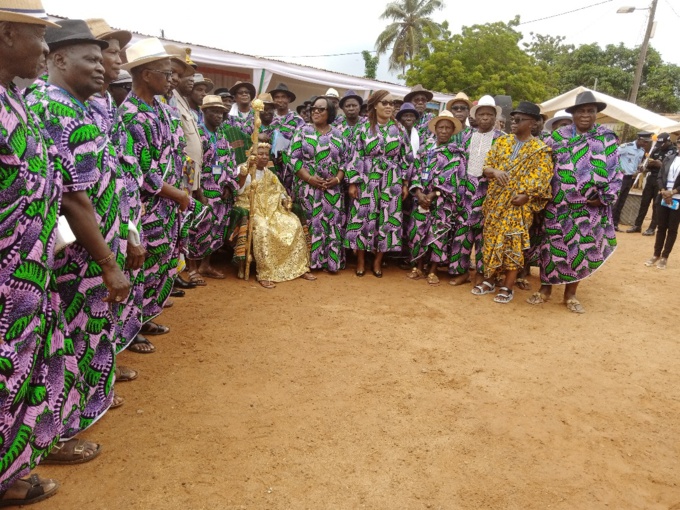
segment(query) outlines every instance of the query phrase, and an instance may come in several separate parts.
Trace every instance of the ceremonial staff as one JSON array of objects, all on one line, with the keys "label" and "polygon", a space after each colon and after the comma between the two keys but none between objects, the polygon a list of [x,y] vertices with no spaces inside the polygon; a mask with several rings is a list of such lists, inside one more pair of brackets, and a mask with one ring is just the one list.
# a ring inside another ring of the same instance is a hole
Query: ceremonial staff
[{"label": "ceremonial staff", "polygon": [[263,101],[259,99],[254,99],[251,104],[254,112],[254,126],[252,136],[252,146],[250,149],[248,159],[248,168],[251,181],[249,191],[249,208],[248,227],[246,243],[245,264],[244,280],[248,281],[252,258],[251,247],[252,243],[253,223],[255,192],[257,186],[256,177],[256,163],[259,134],[261,123],[260,114],[264,109],[264,105]]}]

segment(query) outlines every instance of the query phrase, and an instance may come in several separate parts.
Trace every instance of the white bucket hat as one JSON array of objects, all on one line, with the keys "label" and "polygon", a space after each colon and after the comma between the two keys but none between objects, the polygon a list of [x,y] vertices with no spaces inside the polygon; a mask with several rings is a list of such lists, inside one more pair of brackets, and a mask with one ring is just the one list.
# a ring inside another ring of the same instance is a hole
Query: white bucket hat
[{"label": "white bucket hat", "polygon": [[544,129],[548,131],[552,132],[552,127],[554,123],[563,120],[573,120],[573,116],[565,111],[567,110],[561,110],[557,111],[553,117],[545,122]]}]

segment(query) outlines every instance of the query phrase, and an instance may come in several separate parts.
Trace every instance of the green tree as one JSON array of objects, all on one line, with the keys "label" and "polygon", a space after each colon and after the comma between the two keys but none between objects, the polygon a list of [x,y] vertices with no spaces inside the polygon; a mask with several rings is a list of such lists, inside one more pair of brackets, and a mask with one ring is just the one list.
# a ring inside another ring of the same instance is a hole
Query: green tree
[{"label": "green tree", "polygon": [[377,69],[379,62],[379,55],[372,56],[370,52],[366,50],[362,50],[362,54],[365,64],[365,78],[376,79]]},{"label": "green tree", "polygon": [[463,27],[461,33],[453,35],[446,33],[439,37],[428,37],[424,43],[426,49],[422,51],[417,59],[412,60],[411,67],[406,74],[407,85],[419,83],[429,89],[452,93],[463,91],[473,98],[478,98],[485,94],[495,95],[499,94],[510,95],[516,100],[544,101],[558,91],[550,82],[547,70],[537,64],[536,59],[518,46],[523,36],[516,29],[519,23],[519,16],[507,23],[501,22]]},{"label": "green tree", "polygon": [[405,72],[407,64],[420,53],[425,35],[436,36],[440,31],[440,25],[431,19],[430,15],[444,6],[443,0],[398,0],[388,4],[380,19],[393,20],[377,38],[375,47],[379,55],[387,53],[392,46],[389,62],[389,69]]}]

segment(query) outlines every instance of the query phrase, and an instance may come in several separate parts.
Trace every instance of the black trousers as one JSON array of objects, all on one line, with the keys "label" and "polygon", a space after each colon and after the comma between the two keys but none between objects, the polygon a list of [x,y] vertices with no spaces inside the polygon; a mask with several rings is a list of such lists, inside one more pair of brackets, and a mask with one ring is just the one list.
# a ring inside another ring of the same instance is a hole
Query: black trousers
[{"label": "black trousers", "polygon": [[643,191],[639,211],[634,226],[640,228],[641,228],[648,211],[650,204],[652,204],[652,219],[649,228],[655,230],[658,223],[657,202],[655,200],[659,192],[657,177],[656,173],[650,173],[647,177]]},{"label": "black trousers", "polygon": [[628,195],[632,187],[634,180],[634,175],[624,175],[622,181],[622,186],[620,192],[619,197],[614,207],[613,214],[613,222],[615,226],[618,226],[621,213],[622,210]]},{"label": "black trousers", "polygon": [[680,223],[680,209],[675,210],[659,205],[657,210],[658,216],[658,228],[656,236],[654,251],[654,256],[659,257],[667,258],[671,252],[674,244],[676,240]]}]

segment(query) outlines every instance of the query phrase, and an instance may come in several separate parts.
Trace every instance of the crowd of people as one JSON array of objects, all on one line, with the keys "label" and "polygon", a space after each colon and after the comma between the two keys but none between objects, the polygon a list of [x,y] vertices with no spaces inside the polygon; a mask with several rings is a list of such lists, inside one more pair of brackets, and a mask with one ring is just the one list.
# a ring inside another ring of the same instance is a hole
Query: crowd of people
[{"label": "crowd of people", "polygon": [[[355,277],[382,277],[387,255],[400,265],[408,279],[439,286],[441,273],[449,273],[451,286],[470,284],[473,296],[492,294],[495,303],[509,304],[517,287],[527,289],[530,265],[539,267],[541,287],[526,300],[536,306],[550,299],[553,287],[564,286],[564,305],[575,314],[586,311],[576,296],[578,284],[599,269],[615,250],[621,188],[627,191],[651,144],[650,133],[639,133],[635,142],[621,146],[614,132],[596,123],[597,114],[607,106],[585,91],[573,105],[548,120],[532,102],[521,101],[506,120],[490,95],[473,102],[461,91],[437,115],[426,109],[434,94],[418,84],[402,99],[384,90],[374,91],[367,100],[349,90],[342,97],[332,88],[290,110],[297,97],[283,82],[260,96],[252,83],[242,82],[221,90],[198,72],[188,49],[148,37],[130,45],[131,32],[112,29],[103,19],[48,21],[39,0],[0,0],[0,257],[0,452],[0,506],[34,503],[54,495],[59,482],[27,474],[39,464],[77,464],[95,459],[102,447],[78,435],[125,400],[115,392],[116,384],[137,378],[137,370],[116,364],[119,352],[154,353],[155,347],[148,337],[170,332],[156,318],[188,290],[228,276],[215,258],[229,254],[240,278],[248,278],[253,258],[258,282],[267,289],[294,278],[316,281],[313,270],[336,274],[355,260]],[[656,174],[645,185],[644,211],[630,231],[639,232],[650,201],[655,203],[656,248],[647,265],[665,269],[680,224],[680,161],[664,133],[646,166]],[[33,81],[25,90],[14,85],[16,78]]]}]

